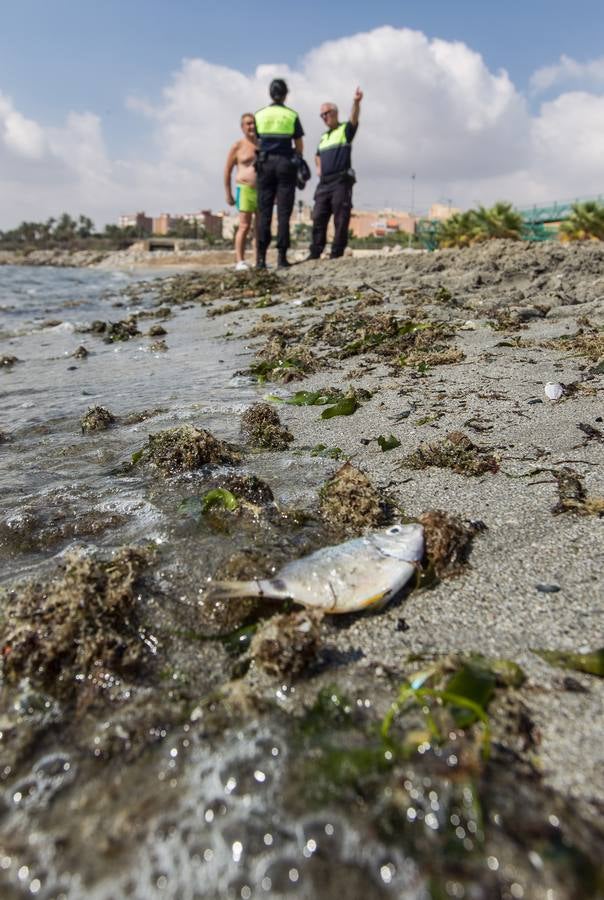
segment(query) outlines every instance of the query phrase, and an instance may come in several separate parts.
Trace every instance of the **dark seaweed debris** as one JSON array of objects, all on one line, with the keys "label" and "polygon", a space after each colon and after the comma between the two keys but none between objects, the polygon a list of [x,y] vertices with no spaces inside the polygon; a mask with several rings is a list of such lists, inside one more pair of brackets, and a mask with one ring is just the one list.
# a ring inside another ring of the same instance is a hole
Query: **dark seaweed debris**
[{"label": "dark seaweed debris", "polygon": [[285,450],[294,438],[287,428],[282,426],[279,416],[275,409],[266,403],[256,403],[246,410],[241,419],[241,430],[244,437],[255,447],[262,449]]},{"label": "dark seaweed debris", "polygon": [[589,497],[577,472],[569,467],[563,467],[553,473],[558,485],[559,501],[552,509],[552,513],[557,514],[573,512],[579,515],[604,515],[604,498],[598,497]]},{"label": "dark seaweed debris", "polygon": [[433,567],[435,573],[438,578],[452,577],[461,574],[468,565],[468,559],[475,530],[465,525],[459,517],[451,515],[441,510],[430,510],[419,516],[418,520],[424,528],[425,554],[428,564]]},{"label": "dark seaweed debris", "polygon": [[240,461],[240,455],[228,444],[214,437],[210,432],[192,425],[185,425],[167,430],[149,436],[147,446],[136,454],[133,462],[141,461],[150,463],[166,475],[195,470],[205,465],[237,465]]},{"label": "dark seaweed debris", "polygon": [[17,357],[10,355],[0,355],[0,368],[5,368],[7,369],[12,367],[12,366],[21,361]]},{"label": "dark seaweed debris", "polygon": [[101,406],[97,406],[89,409],[83,417],[80,422],[82,433],[89,433],[95,431],[104,430],[108,428],[116,422],[115,416],[107,409]]},{"label": "dark seaweed debris", "polygon": [[458,473],[468,476],[476,476],[489,472],[496,473],[500,467],[496,458],[487,449],[478,447],[463,432],[455,431],[448,434],[442,441],[431,444],[424,443],[412,454],[404,459],[402,464],[406,467],[416,469],[423,469],[432,466],[443,468],[449,468]]},{"label": "dark seaweed debris", "polygon": [[321,644],[321,625],[323,618],[322,610],[303,610],[290,613],[274,615],[257,630],[251,642],[250,655],[256,664],[273,677],[294,679],[302,674],[317,658]]},{"label": "dark seaweed debris", "polygon": [[148,659],[148,650],[140,634],[135,589],[137,581],[150,559],[150,554],[142,549],[123,548],[109,562],[92,559],[75,552],[66,558],[57,577],[45,584],[31,583],[23,585],[11,594],[5,606],[6,618],[2,623],[2,671],[6,680],[12,683],[26,676],[54,694],[69,698],[84,680],[91,680],[101,686],[107,672],[130,675],[136,674]]}]

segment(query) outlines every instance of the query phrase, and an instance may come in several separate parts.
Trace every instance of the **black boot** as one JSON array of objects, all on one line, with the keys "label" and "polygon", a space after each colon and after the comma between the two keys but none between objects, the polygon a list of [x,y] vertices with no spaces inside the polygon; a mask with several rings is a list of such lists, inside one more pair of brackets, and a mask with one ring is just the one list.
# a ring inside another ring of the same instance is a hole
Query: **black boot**
[{"label": "black boot", "polygon": [[277,264],[278,268],[287,268],[291,266],[287,259],[286,251],[279,251],[278,258],[278,262]]},{"label": "black boot", "polygon": [[265,253],[258,253],[257,258],[256,265],[256,269],[266,269],[267,267],[266,262]]}]

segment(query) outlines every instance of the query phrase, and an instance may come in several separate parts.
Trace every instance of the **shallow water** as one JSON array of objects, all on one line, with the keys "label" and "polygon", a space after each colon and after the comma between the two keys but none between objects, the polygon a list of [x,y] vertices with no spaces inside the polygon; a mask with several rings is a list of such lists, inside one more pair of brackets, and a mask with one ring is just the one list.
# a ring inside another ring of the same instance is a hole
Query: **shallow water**
[{"label": "shallow water", "polygon": [[[136,291],[140,276],[102,271],[0,267],[0,352],[21,361],[0,371],[3,442],[0,446],[0,491],[3,497],[0,572],[2,582],[49,573],[67,550],[79,545],[105,554],[126,544],[154,546],[159,561],[143,597],[150,623],[144,637],[157,664],[132,682],[115,677],[83,690],[74,708],[22,681],[0,713],[0,748],[10,749],[0,768],[0,886],[5,897],[83,898],[333,898],[345,892],[352,898],[540,898],[597,897],[591,840],[566,806],[525,773],[512,779],[512,761],[503,756],[481,771],[457,765],[458,749],[449,747],[405,761],[376,739],[375,698],[386,710],[397,688],[366,673],[358,684],[333,667],[351,697],[344,716],[332,714],[336,688],[305,719],[299,699],[311,706],[319,686],[265,683],[255,697],[219,704],[212,693],[236,672],[236,661],[219,642],[208,641],[198,614],[206,578],[235,551],[262,548],[276,558],[299,555],[317,539],[312,525],[286,526],[276,517],[198,519],[183,508],[222,478],[222,470],[162,479],[128,464],[150,434],[185,422],[201,426],[223,440],[238,442],[240,413],[264,392],[239,371],[247,366],[252,352],[240,341],[211,339],[202,306],[175,307],[170,317],[140,319],[141,332],[160,321],[166,329],[167,352],[152,352],[146,333],[116,345],[80,329],[95,320],[117,322],[133,311],[154,310],[161,300],[153,286]],[[336,464],[305,453],[247,454],[240,470],[267,480],[281,505],[312,509],[317,488]],[[107,406],[119,421],[107,431],[82,434],[79,421],[88,407]],[[145,409],[149,418],[127,425],[124,419]],[[90,352],[83,360],[72,355],[81,344]]]}]

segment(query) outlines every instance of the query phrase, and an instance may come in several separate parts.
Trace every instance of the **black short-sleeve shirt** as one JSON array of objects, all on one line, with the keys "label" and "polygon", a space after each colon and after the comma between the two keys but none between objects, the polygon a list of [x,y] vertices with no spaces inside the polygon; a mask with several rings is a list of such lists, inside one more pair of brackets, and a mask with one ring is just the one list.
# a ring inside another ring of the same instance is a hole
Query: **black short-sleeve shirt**
[{"label": "black short-sleeve shirt", "polygon": [[320,146],[317,149],[317,155],[319,155],[321,163],[321,177],[333,176],[337,173],[344,172],[351,167],[351,144],[359,125],[354,125],[348,121],[344,126],[345,143],[340,143],[334,146],[329,146],[322,150]]}]

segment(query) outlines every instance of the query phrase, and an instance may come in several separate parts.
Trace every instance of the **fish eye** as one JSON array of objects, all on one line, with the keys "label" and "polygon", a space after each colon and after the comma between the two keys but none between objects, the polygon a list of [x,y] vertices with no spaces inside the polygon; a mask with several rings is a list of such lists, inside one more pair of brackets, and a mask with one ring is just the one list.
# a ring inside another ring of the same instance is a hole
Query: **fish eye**
[{"label": "fish eye", "polygon": [[394,525],[396,526],[393,526],[387,530],[387,534],[397,534],[401,532],[403,528],[399,525]]}]

